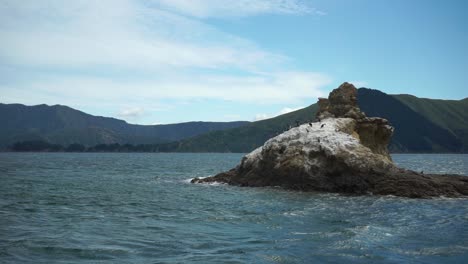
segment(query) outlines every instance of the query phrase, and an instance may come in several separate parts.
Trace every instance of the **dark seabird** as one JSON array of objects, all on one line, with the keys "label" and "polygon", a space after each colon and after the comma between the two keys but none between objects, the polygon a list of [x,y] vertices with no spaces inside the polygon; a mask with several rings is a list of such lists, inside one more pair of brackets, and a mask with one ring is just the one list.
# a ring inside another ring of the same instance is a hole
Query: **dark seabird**
[{"label": "dark seabird", "polygon": [[322,124],[320,128],[323,128],[325,124]]},{"label": "dark seabird", "polygon": [[309,126],[313,127],[311,126],[313,126],[311,122],[309,122]]}]

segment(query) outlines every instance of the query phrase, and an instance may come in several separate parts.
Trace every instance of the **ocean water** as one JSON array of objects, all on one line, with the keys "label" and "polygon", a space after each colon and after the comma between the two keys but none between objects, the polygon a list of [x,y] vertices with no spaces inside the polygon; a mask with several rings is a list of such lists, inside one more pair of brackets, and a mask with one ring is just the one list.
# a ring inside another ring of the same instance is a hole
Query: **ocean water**
[{"label": "ocean water", "polygon": [[[357,197],[334,194],[303,193],[271,188],[245,188],[216,184],[209,185],[189,184],[189,178],[209,176],[236,166],[242,154],[150,154],[36,153],[0,153],[0,263],[468,263],[468,199],[442,199],[420,200],[392,197],[365,196]],[[393,155],[395,162],[403,167],[426,172],[468,174],[468,155]]]}]

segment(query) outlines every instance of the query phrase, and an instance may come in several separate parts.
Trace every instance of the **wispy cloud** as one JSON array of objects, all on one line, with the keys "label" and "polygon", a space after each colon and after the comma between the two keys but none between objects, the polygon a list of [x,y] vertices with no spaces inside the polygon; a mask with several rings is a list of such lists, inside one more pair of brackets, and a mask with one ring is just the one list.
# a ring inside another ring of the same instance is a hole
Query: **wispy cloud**
[{"label": "wispy cloud", "polygon": [[217,99],[241,102],[249,102],[258,104],[294,102],[304,98],[315,98],[323,95],[320,89],[330,83],[331,79],[325,74],[305,72],[277,72],[270,75],[236,76],[224,75],[200,75],[196,77],[189,75],[166,76],[158,79],[144,80],[123,80],[107,78],[73,77],[69,76],[37,79],[33,80],[24,80],[14,86],[0,85],[4,99],[14,100],[18,90],[27,90],[31,93],[44,95],[43,101],[60,100],[65,101],[78,99],[104,103],[108,101],[124,104],[130,101],[137,101],[143,97],[147,100],[176,99]]},{"label": "wispy cloud", "polygon": [[119,114],[120,117],[124,119],[135,119],[142,116],[144,113],[145,112],[143,108],[139,107],[130,107],[132,108],[127,108],[122,110]]},{"label": "wispy cloud", "polygon": [[158,1],[154,1],[162,7],[188,15],[201,18],[210,17],[219,17],[219,18],[235,16],[247,16],[263,14],[310,14],[325,15],[325,12],[316,9],[307,4],[305,1],[295,0],[257,0],[253,1],[249,0],[160,0]]},{"label": "wispy cloud", "polygon": [[275,114],[269,114],[261,113],[263,114],[258,114],[254,117],[254,121],[257,121],[272,118],[281,115],[296,111],[301,109],[305,107],[304,106],[301,106],[297,107],[285,107]]},{"label": "wispy cloud", "polygon": [[270,115],[263,113],[259,113],[261,114],[256,114],[253,120],[254,121],[258,121],[267,119],[272,117],[273,116],[268,116]]},{"label": "wispy cloud", "polygon": [[199,20],[186,17],[185,14],[194,15],[199,13],[208,16],[244,15],[245,16],[266,13],[309,13],[315,10],[298,0],[263,0],[253,1],[239,0],[235,1],[229,0],[156,0],[152,1],[120,0],[108,0],[94,1],[90,0],[64,1],[51,0],[43,1],[25,0],[21,1],[5,0],[0,3],[0,34],[2,42],[0,46],[0,56],[5,63],[33,66],[110,67],[136,68],[140,70],[158,70],[167,66],[184,67],[219,68],[224,67],[247,69],[251,70],[260,66],[273,65],[286,58],[280,54],[273,54],[260,48],[253,42],[221,31]]},{"label": "wispy cloud", "polygon": [[290,108],[291,107],[286,107],[280,110],[279,115],[285,114],[296,111],[305,107],[301,106],[300,107],[296,107]]},{"label": "wispy cloud", "polygon": [[[166,99],[186,100],[201,99],[212,99],[260,104],[273,102],[294,103],[300,99],[321,96],[321,89],[332,81],[325,73],[298,71],[290,67],[291,59],[283,54],[268,51],[250,40],[230,34],[204,22],[206,17],[247,16],[262,14],[314,14],[319,12],[300,0],[221,1],[141,0],[80,0],[72,1],[50,0],[41,1],[29,0],[5,0],[0,2],[0,88],[3,102],[64,104],[75,106],[89,105],[112,108],[112,112],[129,119],[148,112],[152,105]],[[139,106],[141,110],[136,111],[134,106]]]},{"label": "wispy cloud", "polygon": [[0,34],[2,42],[0,46],[0,56],[4,63],[17,65],[78,68],[103,67],[122,68],[126,70],[133,69],[140,71],[158,71],[172,67],[190,67],[214,69],[224,67],[251,70],[276,63],[285,57],[279,54],[272,54],[259,48],[248,40],[224,33],[204,23],[152,7],[146,6],[137,1],[122,0],[110,1],[33,1],[5,1],[0,4]]}]

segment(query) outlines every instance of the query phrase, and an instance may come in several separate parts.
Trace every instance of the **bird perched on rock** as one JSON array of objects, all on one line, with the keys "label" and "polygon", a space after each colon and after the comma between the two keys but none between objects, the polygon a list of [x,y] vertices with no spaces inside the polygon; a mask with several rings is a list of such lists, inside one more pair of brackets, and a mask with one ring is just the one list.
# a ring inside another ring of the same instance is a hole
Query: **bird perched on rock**
[{"label": "bird perched on rock", "polygon": [[320,128],[323,128],[325,125],[326,124],[322,124]]},{"label": "bird perched on rock", "polygon": [[309,126],[312,127],[313,126],[311,122],[309,122]]}]

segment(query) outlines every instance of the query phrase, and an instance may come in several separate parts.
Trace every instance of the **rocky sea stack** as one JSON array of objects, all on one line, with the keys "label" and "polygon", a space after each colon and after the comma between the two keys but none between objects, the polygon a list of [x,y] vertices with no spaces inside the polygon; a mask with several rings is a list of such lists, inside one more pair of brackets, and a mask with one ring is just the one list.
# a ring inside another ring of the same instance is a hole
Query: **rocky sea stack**
[{"label": "rocky sea stack", "polygon": [[357,89],[351,84],[346,82],[331,92],[328,99],[320,98],[318,102],[319,109],[316,115],[316,122],[303,124],[293,128],[269,140],[263,145],[244,157],[239,165],[235,168],[212,177],[192,179],[192,183],[220,182],[234,185],[258,187],[263,186],[277,186],[292,190],[333,192],[355,194],[391,195],[418,198],[425,198],[437,196],[459,197],[468,195],[468,177],[457,175],[435,175],[425,174],[399,168],[394,165],[388,152],[387,147],[393,132],[393,128],[386,119],[375,117],[366,117],[365,113],[361,112],[357,103]]}]

